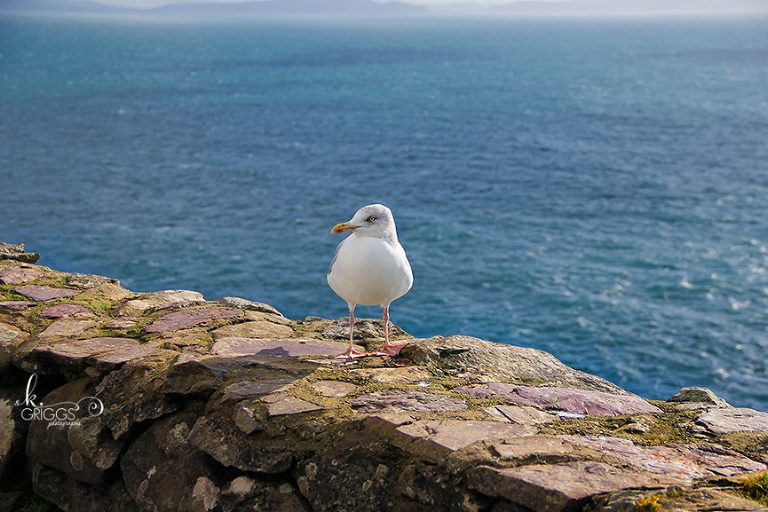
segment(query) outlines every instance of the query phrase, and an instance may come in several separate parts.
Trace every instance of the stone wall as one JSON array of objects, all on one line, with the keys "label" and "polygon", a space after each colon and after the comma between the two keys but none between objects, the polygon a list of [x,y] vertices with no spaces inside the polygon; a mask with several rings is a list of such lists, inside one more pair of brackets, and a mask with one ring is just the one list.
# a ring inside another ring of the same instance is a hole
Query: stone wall
[{"label": "stone wall", "polygon": [[[295,322],[268,305],[234,298],[206,301],[198,292],[178,290],[141,294],[122,288],[117,280],[91,275],[63,273],[29,263],[16,252],[13,259],[0,260],[0,511],[24,509],[41,497],[64,511],[213,511],[346,512],[636,510],[641,499],[658,496],[659,510],[766,510],[759,503],[738,496],[743,475],[768,469],[768,413],[730,406],[706,389],[686,388],[666,402],[647,401],[600,378],[571,369],[548,353],[460,336],[414,339],[392,325],[389,330],[410,343],[398,358],[369,357],[345,363],[332,357],[344,350],[345,322],[312,317]],[[360,344],[370,350],[381,344],[381,324],[362,319],[356,325]]]}]

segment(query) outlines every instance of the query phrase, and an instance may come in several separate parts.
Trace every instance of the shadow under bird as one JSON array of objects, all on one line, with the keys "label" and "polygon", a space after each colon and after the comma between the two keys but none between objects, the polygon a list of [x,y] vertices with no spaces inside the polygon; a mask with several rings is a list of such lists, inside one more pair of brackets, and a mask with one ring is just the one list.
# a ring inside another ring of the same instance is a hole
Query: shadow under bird
[{"label": "shadow under bird", "polygon": [[393,346],[389,341],[389,307],[392,302],[406,293],[411,288],[413,281],[412,271],[404,250],[398,241],[395,223],[390,209],[379,204],[365,206],[357,211],[350,221],[338,224],[332,228],[332,233],[352,232],[338,246],[327,275],[328,283],[335,293],[347,302],[350,312],[350,345],[346,352],[340,354],[337,358],[353,358],[368,355],[353,349],[354,325],[354,312],[356,305],[381,305],[383,309],[383,322],[385,334],[385,340],[381,351],[375,354],[396,356],[407,343]]}]

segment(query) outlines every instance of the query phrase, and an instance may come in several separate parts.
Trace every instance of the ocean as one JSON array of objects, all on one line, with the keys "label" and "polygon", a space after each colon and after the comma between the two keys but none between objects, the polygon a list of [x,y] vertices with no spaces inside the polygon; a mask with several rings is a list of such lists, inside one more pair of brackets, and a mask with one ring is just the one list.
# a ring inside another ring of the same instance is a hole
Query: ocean
[{"label": "ocean", "polygon": [[[391,320],[416,337],[460,334],[548,351],[568,365],[605,378],[642,397],[664,400],[686,386],[706,386],[733,405],[768,410],[768,18],[413,19],[148,21],[137,19],[3,15],[0,19],[0,242],[25,243],[28,250],[43,254],[39,263],[61,271],[94,273],[116,278],[131,290],[192,289],[212,300],[229,295],[269,303],[290,318],[346,316],[346,304],[327,287],[326,272],[340,238],[330,230],[367,203],[384,203],[392,209],[416,278],[412,290],[391,306]],[[381,317],[380,307],[358,307],[358,317]]]}]

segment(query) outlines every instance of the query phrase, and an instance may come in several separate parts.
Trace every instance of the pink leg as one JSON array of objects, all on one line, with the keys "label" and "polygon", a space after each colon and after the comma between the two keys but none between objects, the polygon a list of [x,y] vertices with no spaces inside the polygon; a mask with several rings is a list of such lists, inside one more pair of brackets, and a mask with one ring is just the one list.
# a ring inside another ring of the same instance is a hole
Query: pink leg
[{"label": "pink leg", "polygon": [[388,306],[384,306],[383,315],[383,319],[385,338],[384,346],[382,348],[381,353],[392,356],[397,356],[400,352],[408,343],[401,344],[395,345],[390,345],[388,331],[389,317]]},{"label": "pink leg", "polygon": [[354,327],[354,306],[350,306],[350,314],[349,318],[350,330],[349,346],[347,350],[343,353],[336,356],[334,358],[343,359],[350,359],[358,357],[362,357],[366,355],[360,352],[353,349]]},{"label": "pink leg", "polygon": [[385,342],[384,346],[387,347],[389,346],[388,332],[389,316],[388,310],[388,306],[383,307],[383,320],[385,336]]}]

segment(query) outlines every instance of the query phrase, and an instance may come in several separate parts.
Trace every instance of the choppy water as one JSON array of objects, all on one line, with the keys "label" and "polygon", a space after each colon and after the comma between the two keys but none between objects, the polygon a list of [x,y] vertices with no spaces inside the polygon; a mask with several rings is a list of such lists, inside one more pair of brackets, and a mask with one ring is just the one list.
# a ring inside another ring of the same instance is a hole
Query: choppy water
[{"label": "choppy water", "polygon": [[[291,318],[344,316],[347,308],[324,281],[338,239],[329,229],[366,203],[383,202],[392,208],[415,274],[414,289],[392,305],[392,320],[416,336],[463,334],[550,351],[569,366],[599,375],[647,398],[666,399],[683,386],[708,386],[734,405],[768,408],[768,19],[609,20],[451,20],[147,23],[131,20],[22,18],[0,16],[0,239],[44,254],[40,263],[59,269],[114,276],[132,290],[195,289],[210,299],[232,295],[273,304]],[[380,316],[380,308],[359,308],[358,316]]]}]

